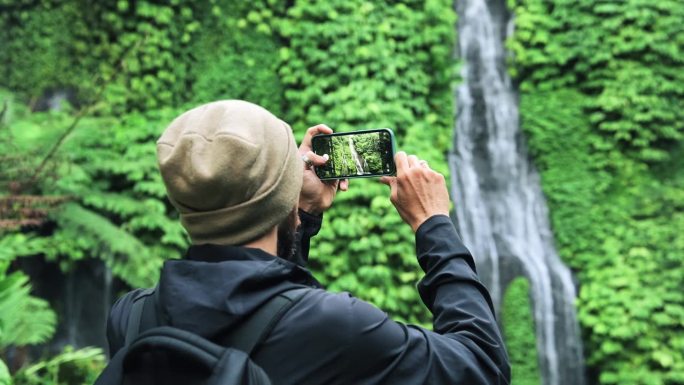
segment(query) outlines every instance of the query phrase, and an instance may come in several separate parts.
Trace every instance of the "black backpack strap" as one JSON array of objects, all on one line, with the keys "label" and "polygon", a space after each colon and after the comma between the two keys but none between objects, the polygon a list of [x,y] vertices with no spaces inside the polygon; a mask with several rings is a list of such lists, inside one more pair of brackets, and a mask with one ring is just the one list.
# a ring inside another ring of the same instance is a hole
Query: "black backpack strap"
[{"label": "black backpack strap", "polygon": [[[289,290],[281,293],[268,301],[235,329],[231,330],[221,341],[221,346],[232,347],[251,355],[256,346],[264,340],[286,312],[311,289],[307,287]],[[157,287],[150,289],[146,289],[134,300],[128,320],[128,325],[125,337],[125,346],[129,346],[142,331],[167,324],[159,306],[159,289]]]},{"label": "black backpack strap", "polygon": [[132,341],[139,335],[142,330],[152,327],[157,326],[157,321],[156,310],[152,305],[150,307],[148,298],[153,297],[154,302],[158,302],[158,287],[147,289],[144,290],[134,299],[128,319],[128,323],[125,336],[124,346],[129,346]]},{"label": "black backpack strap", "polygon": [[221,341],[221,346],[232,347],[242,351],[250,355],[254,350],[268,335],[286,312],[306,294],[311,289],[307,287],[289,290],[274,297],[262,306],[246,320],[235,329],[231,330]]}]

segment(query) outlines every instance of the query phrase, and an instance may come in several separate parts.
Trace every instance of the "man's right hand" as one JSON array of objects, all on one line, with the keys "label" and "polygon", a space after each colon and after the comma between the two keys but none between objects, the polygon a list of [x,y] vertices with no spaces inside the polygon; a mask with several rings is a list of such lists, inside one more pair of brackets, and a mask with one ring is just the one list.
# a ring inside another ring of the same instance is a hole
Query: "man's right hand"
[{"label": "man's right hand", "polygon": [[[338,190],[343,191],[347,191],[348,187],[348,180],[329,180],[323,181],[317,176],[312,168],[302,164],[304,168],[303,179],[303,183],[299,199],[299,208],[306,212],[316,215],[320,215],[331,206]],[[323,166],[327,162],[327,158],[314,154],[312,147],[312,137],[318,134],[332,134],[334,130],[323,124],[308,128],[299,148],[299,155],[306,156],[311,160],[313,166]]]},{"label": "man's right hand", "polygon": [[407,156],[403,151],[395,154],[395,161],[397,173],[396,177],[384,176],[379,181],[391,187],[390,199],[403,220],[410,225],[414,232],[429,218],[435,215],[449,215],[449,197],[445,179],[443,175],[431,169],[425,161],[421,161],[414,155]]}]

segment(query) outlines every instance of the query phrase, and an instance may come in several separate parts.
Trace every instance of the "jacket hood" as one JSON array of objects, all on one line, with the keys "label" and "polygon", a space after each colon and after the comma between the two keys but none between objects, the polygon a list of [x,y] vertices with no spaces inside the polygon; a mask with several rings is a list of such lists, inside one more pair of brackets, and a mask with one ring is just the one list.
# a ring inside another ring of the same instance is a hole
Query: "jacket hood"
[{"label": "jacket hood", "polygon": [[238,324],[263,304],[281,292],[298,287],[306,286],[321,287],[307,270],[300,266],[257,249],[233,246],[213,245],[191,245],[185,259],[166,261],[162,270],[159,283],[161,307],[171,325],[210,338]]}]

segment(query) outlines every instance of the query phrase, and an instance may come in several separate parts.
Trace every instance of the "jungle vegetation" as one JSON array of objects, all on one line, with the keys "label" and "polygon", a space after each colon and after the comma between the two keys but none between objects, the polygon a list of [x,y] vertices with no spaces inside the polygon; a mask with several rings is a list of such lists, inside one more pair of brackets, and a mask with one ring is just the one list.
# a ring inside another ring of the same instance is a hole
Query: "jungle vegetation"
[{"label": "jungle vegetation", "polygon": [[[0,384],[90,384],[106,362],[101,348],[67,347],[60,353],[35,354],[35,347],[51,340],[62,321],[55,316],[60,305],[36,296],[26,263],[38,260],[66,273],[91,260],[102,261],[124,287],[153,286],[164,259],[180,257],[188,242],[157,173],[154,142],[174,117],[192,106],[219,99],[236,98],[256,102],[291,124],[299,139],[307,127],[323,122],[338,131],[391,126],[399,149],[418,154],[434,168],[448,176],[446,155],[451,145],[455,113],[453,91],[458,82],[459,61],[454,56],[456,17],[451,0],[366,1],[362,0],[114,0],[0,0],[0,367]],[[507,0],[515,18],[515,30],[509,41],[509,70],[519,91],[521,125],[534,161],[541,174],[559,254],[574,271],[579,285],[578,309],[590,384],[665,385],[684,384],[684,41],[684,4],[679,0]],[[415,260],[413,235],[392,208],[386,187],[373,180],[355,180],[324,218],[323,229],[313,243],[311,268],[330,290],[351,292],[404,321],[429,326],[431,320],[414,287],[422,273]],[[507,291],[501,319],[512,362],[515,385],[540,384],[527,281],[515,280]]]}]

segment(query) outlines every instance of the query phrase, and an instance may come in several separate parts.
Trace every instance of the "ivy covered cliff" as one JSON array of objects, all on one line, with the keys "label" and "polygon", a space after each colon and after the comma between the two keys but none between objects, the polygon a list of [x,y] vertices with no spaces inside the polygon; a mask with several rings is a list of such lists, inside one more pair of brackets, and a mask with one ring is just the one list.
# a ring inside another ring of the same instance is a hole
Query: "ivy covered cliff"
[{"label": "ivy covered cliff", "polygon": [[[90,383],[103,363],[101,352],[61,350],[66,344],[81,347],[102,342],[74,325],[102,333],[104,325],[89,325],[89,320],[105,318],[108,304],[129,287],[153,285],[163,259],[180,257],[188,241],[167,199],[156,168],[154,143],[166,125],[182,111],[208,101],[237,97],[260,104],[290,123],[299,137],[307,127],[323,122],[338,131],[386,127],[394,129],[400,149],[419,154],[439,171],[448,174],[447,154],[452,144],[456,109],[453,93],[462,63],[453,54],[457,43],[455,3],[443,0],[366,1],[359,0],[303,1],[265,0],[154,1],[0,0],[0,347],[0,384],[8,365],[16,383]],[[578,289],[577,309],[590,384],[684,384],[684,70],[684,4],[677,0],[646,1],[642,0],[509,0],[505,6],[513,16],[506,64],[517,94],[523,139],[540,174],[558,255],[572,269]],[[330,290],[347,290],[405,321],[429,326],[431,320],[414,287],[422,273],[415,260],[412,234],[391,207],[386,187],[370,180],[353,180],[350,191],[340,195],[312,246],[312,268]],[[503,297],[500,316],[513,364],[513,384],[541,384],[535,340],[526,283],[517,279]],[[98,310],[76,306],[82,276],[97,277]],[[51,341],[45,351],[67,358],[38,361],[41,349],[25,347]]]}]

